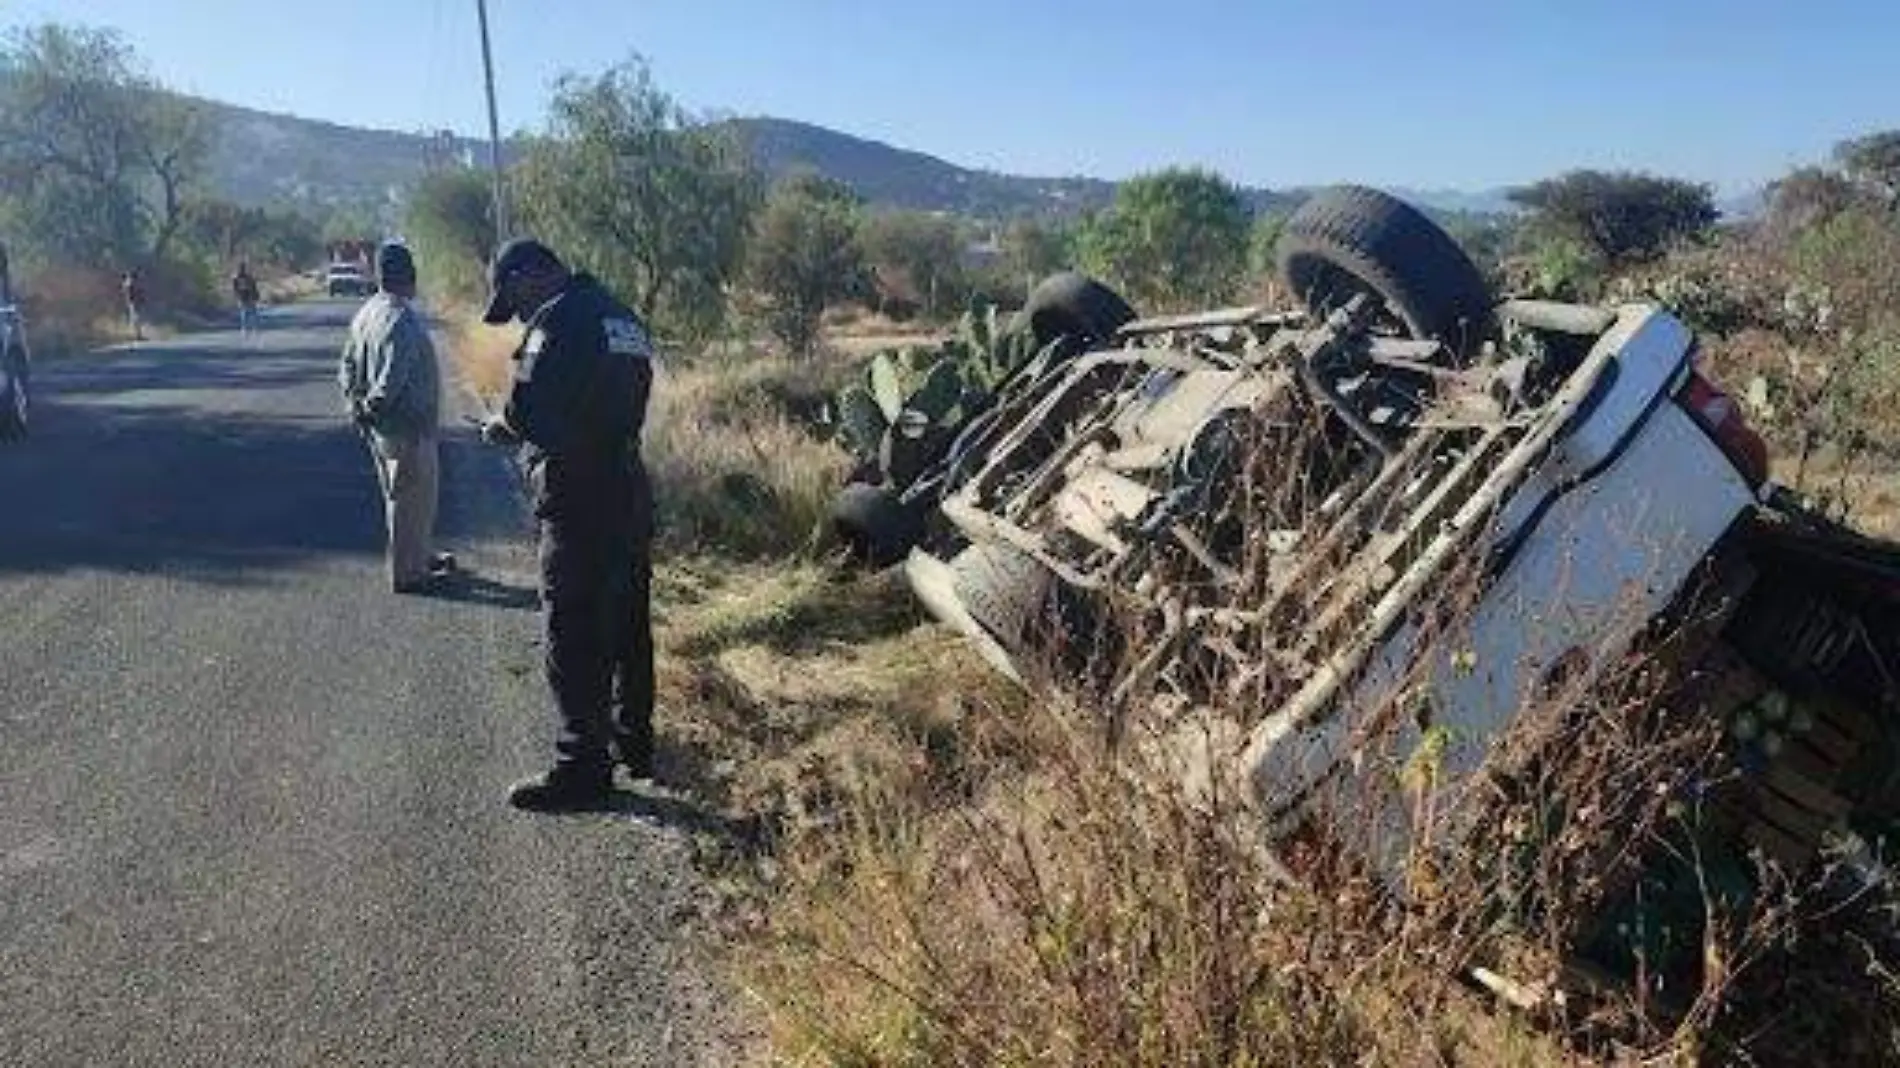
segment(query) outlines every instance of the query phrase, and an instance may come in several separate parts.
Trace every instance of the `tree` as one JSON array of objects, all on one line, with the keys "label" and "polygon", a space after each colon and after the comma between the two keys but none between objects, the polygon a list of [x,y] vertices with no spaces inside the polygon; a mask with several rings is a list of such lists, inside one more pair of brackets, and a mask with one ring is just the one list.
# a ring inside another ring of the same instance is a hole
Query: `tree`
[{"label": "tree", "polygon": [[146,87],[137,91],[142,99],[141,138],[137,147],[157,186],[150,260],[163,263],[182,221],[187,192],[200,176],[209,154],[210,140],[201,114],[181,98]]},{"label": "tree", "polygon": [[1810,166],[1797,169],[1768,186],[1767,222],[1771,231],[1781,234],[1795,233],[1821,224],[1865,199],[1863,191],[1846,177],[1836,171]]},{"label": "tree", "polygon": [[320,227],[315,221],[296,209],[267,211],[264,230],[257,240],[258,256],[265,262],[286,268],[299,268],[316,262],[323,250]]},{"label": "tree", "polygon": [[1900,130],[1886,130],[1843,141],[1834,147],[1833,154],[1835,160],[1847,177],[1878,195],[1889,208],[1900,206]]},{"label": "tree", "polygon": [[1138,304],[1155,310],[1231,300],[1247,268],[1251,219],[1238,187],[1208,170],[1177,168],[1139,177],[1121,185],[1111,206],[1084,226],[1079,246],[1084,267],[1120,288]]},{"label": "tree", "polygon": [[334,246],[354,245],[372,241],[380,229],[375,221],[374,212],[362,204],[342,204],[331,208],[323,222],[320,236],[325,243]]},{"label": "tree", "polygon": [[189,200],[183,207],[179,241],[191,251],[224,266],[240,261],[294,268],[313,262],[323,248],[317,223],[294,211],[242,206],[219,198]]},{"label": "tree", "polygon": [[1073,259],[1072,234],[1033,220],[1017,220],[1004,231],[1001,241],[1001,254],[1006,269],[1025,285],[1025,293],[1042,279],[1069,266]]},{"label": "tree", "polygon": [[1507,215],[1457,210],[1440,211],[1429,210],[1425,213],[1443,229],[1482,272],[1494,276],[1500,272],[1517,235],[1513,220]]},{"label": "tree", "polygon": [[185,207],[183,235],[188,244],[215,259],[226,262],[235,260],[252,248],[268,224],[268,216],[262,209],[246,207],[227,200],[213,198],[194,201]]},{"label": "tree", "polygon": [[491,184],[480,172],[463,168],[432,171],[418,182],[408,202],[403,231],[419,257],[428,283],[451,294],[470,299],[480,296],[485,286],[485,267],[498,245]]},{"label": "tree", "polygon": [[1654,258],[1678,241],[1702,236],[1715,224],[1717,214],[1710,185],[1638,173],[1577,170],[1509,192],[1510,200],[1535,212],[1534,223],[1547,231],[1579,241],[1612,266]]},{"label": "tree", "polygon": [[725,319],[729,286],[743,268],[745,241],[762,200],[762,185],[743,147],[727,130],[696,122],[652,80],[646,63],[636,58],[592,79],[568,75],[557,82],[546,135],[535,140],[517,168],[518,202],[526,221],[576,262],[594,271],[612,288],[625,294],[665,332],[692,338],[709,337]]},{"label": "tree", "polygon": [[1289,214],[1278,212],[1269,212],[1261,215],[1253,222],[1249,237],[1248,266],[1250,273],[1261,282],[1274,278],[1277,267],[1277,245]]},{"label": "tree", "polygon": [[858,199],[848,186],[813,175],[800,175],[782,182],[768,198],[751,244],[749,270],[753,287],[770,301],[768,324],[773,334],[796,354],[810,352],[824,309],[863,290],[865,267],[857,236]]},{"label": "tree", "polygon": [[964,244],[955,221],[947,217],[919,212],[885,212],[866,218],[862,230],[863,251],[886,291],[901,277],[922,307],[926,318],[937,319],[949,308],[960,305],[964,287],[962,255]]},{"label": "tree", "polygon": [[99,269],[164,259],[183,220],[187,190],[202,171],[209,150],[205,128],[196,109],[166,92],[139,70],[134,53],[119,35],[109,31],[49,24],[11,33],[0,48],[0,177],[24,239],[48,256]]}]

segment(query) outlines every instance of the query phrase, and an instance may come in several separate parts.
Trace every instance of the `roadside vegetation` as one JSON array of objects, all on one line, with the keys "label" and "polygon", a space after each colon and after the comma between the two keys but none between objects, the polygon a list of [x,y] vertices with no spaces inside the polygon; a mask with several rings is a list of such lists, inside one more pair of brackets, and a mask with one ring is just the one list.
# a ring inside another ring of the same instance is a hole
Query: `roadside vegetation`
[{"label": "roadside vegetation", "polygon": [[[692,830],[709,886],[703,909],[781,1064],[1150,1064],[1900,1063],[1900,956],[1877,933],[1888,900],[1835,901],[1769,872],[1769,893],[1739,906],[1712,885],[1653,935],[1675,965],[1646,948],[1560,1003],[1552,999],[1601,906],[1626,889],[1633,858],[1678,850],[1696,814],[1676,801],[1710,770],[1720,725],[1644,713],[1664,697],[1678,645],[1662,640],[1635,653],[1609,687],[1545,695],[1498,748],[1500,758],[1561,754],[1459,778],[1426,762],[1393,763],[1407,807],[1373,814],[1362,797],[1336,797],[1292,879],[1258,850],[1249,799],[1221,777],[1184,777],[1181,750],[1259,716],[1244,699],[1185,723],[1108,707],[1047,674],[1020,688],[1004,683],[916,608],[896,577],[844,570],[825,532],[827,506],[852,465],[835,397],[863,374],[866,350],[947,336],[971,306],[1014,307],[1038,278],[1073,265],[1105,278],[1146,312],[1289,299],[1271,279],[1280,211],[1258,212],[1220,175],[1174,168],[1123,183],[1109,208],[1078,218],[965,219],[885,210],[816,175],[766,182],[720,129],[680,108],[635,60],[598,76],[568,78],[507,182],[522,220],[651,316],[665,346],[646,450],[659,488],[660,773],[706,815]],[[1860,137],[1774,186],[1762,219],[1722,221],[1707,186],[1657,175],[1575,171],[1518,190],[1515,215],[1440,218],[1504,290],[1572,300],[1660,300],[1702,331],[1705,363],[1772,439],[1779,478],[1864,530],[1900,535],[1900,131]],[[213,263],[299,262],[323,227],[191,197],[199,148],[188,116],[165,110],[114,38],[51,28],[8,42],[0,91],[0,167],[10,176],[0,215],[47,323],[74,309],[117,308],[115,269],[139,261],[202,297]],[[492,401],[507,388],[512,333],[472,322],[495,232],[482,176],[446,167],[413,190],[402,229],[417,250],[465,382]],[[30,153],[61,132],[28,125],[22,92],[85,71],[142,147],[96,172],[67,172]],[[1384,902],[1346,848],[1390,831],[1377,815],[1409,828],[1407,906]],[[1267,463],[1243,505],[1264,506],[1300,479]],[[1468,965],[1508,977],[1503,999],[1458,980]],[[1369,738],[1402,720],[1391,705],[1354,711]],[[1460,641],[1456,597],[1437,641]]]},{"label": "roadside vegetation", "polygon": [[229,312],[228,278],[240,262],[249,262],[270,295],[298,291],[292,275],[315,264],[323,249],[322,223],[299,209],[233,204],[205,188],[213,131],[198,108],[150,78],[129,46],[111,31],[50,24],[12,33],[0,42],[0,239],[12,256],[15,283],[42,355],[123,337],[120,274],[136,269],[147,291],[148,319],[160,330],[221,319]]},{"label": "roadside vegetation", "polygon": [[[1667,927],[1612,975],[1575,968],[1572,951],[1607,935],[1592,919],[1627,886],[1634,859],[1678,849],[1697,815],[1672,802],[1710,772],[1722,724],[1645,716],[1679,651],[1666,643],[1635,653],[1609,688],[1556,695],[1527,710],[1500,753],[1555,749],[1564,759],[1525,770],[1514,793],[1498,798],[1490,774],[1452,778],[1429,766],[1402,765],[1417,901],[1395,912],[1339,846],[1381,835],[1362,798],[1339,797],[1296,884],[1255,849],[1247,800],[1234,788],[1187,789],[1170,744],[1256,715],[1239,703],[1198,724],[1123,721],[1049,677],[1022,690],[1002,684],[950,635],[922,618],[895,577],[841,570],[823,536],[824,507],[849,465],[831,398],[863,372],[858,335],[892,328],[875,287],[915,276],[881,262],[846,223],[877,219],[843,191],[806,178],[769,192],[724,343],[672,347],[648,445],[665,508],[660,597],[664,773],[714,816],[698,840],[712,888],[705,906],[781,1062],[824,1064],[1558,1064],[1656,1059],[1678,1063],[1872,1063],[1900,1057],[1900,980],[1877,932],[1892,901],[1839,902],[1770,872],[1767,895],[1742,907],[1718,893],[1671,906]],[[1775,440],[1784,478],[1873,530],[1894,522],[1887,307],[1900,229],[1869,188],[1830,212],[1808,212],[1779,190],[1770,218],[1750,228],[1717,227],[1706,188],[1642,176],[1584,174],[1555,180],[1518,221],[1453,226],[1498,278],[1529,294],[1664,301],[1704,330],[1709,364]],[[1011,232],[1024,274],[1108,253],[1130,234],[1189,236],[1121,260],[1149,266],[1216,240],[1231,251],[1216,265],[1154,273],[1142,286],[1167,307],[1273,298],[1257,247],[1274,220],[1234,218],[1219,181],[1189,173],[1153,183],[1121,211],[1143,213],[1161,188],[1225,205],[1167,208],[1179,224],[1057,231],[1021,223]],[[1506,997],[1459,980],[1469,966],[1490,968]],[[1260,470],[1258,486],[1286,485],[1291,473]],[[1393,720],[1377,707],[1360,713],[1369,730]]]}]

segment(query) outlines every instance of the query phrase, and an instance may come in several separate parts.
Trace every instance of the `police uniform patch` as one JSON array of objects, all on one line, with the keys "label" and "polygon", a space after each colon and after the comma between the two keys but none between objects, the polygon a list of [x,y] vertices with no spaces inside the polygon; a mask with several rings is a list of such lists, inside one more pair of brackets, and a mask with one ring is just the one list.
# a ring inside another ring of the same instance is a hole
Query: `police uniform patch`
[{"label": "police uniform patch", "polygon": [[618,317],[602,319],[602,326],[608,350],[614,354],[647,358],[653,354],[649,337],[640,324],[632,320]]}]

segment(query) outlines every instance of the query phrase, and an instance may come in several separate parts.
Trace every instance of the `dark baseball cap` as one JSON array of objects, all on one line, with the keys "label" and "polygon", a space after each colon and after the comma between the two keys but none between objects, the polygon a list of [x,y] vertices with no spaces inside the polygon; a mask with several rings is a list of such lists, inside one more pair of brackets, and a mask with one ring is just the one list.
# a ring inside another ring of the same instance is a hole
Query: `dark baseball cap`
[{"label": "dark baseball cap", "polygon": [[387,242],[378,247],[376,264],[377,276],[380,287],[386,290],[393,285],[410,285],[417,281],[416,267],[409,249],[398,242]]},{"label": "dark baseball cap", "polygon": [[491,265],[490,274],[491,297],[483,317],[485,323],[497,325],[511,321],[519,311],[507,297],[505,285],[516,276],[563,269],[562,261],[546,246],[531,238],[516,238],[508,242],[499,249]]}]

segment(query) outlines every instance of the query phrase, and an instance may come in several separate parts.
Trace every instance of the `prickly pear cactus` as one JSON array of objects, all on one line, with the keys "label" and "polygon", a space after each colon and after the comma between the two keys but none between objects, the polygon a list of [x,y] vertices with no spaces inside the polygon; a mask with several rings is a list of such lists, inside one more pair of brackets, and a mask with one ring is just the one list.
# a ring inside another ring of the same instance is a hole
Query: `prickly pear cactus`
[{"label": "prickly pear cactus", "polygon": [[963,375],[956,364],[949,360],[943,360],[932,366],[919,387],[911,396],[905,407],[922,414],[933,423],[943,423],[958,406],[964,395]]},{"label": "prickly pear cactus", "polygon": [[913,455],[902,472],[888,470],[891,451],[886,444],[896,427],[909,442],[948,443],[962,424],[986,408],[995,389],[1021,364],[1034,355],[1034,339],[1006,329],[995,306],[984,305],[965,312],[952,336],[935,345],[912,345],[875,354],[867,363],[862,380],[841,390],[835,402],[838,437],[862,461],[880,466],[886,478],[912,474],[918,465]]},{"label": "prickly pear cactus", "polygon": [[839,434],[848,449],[861,458],[875,455],[892,420],[886,416],[880,405],[865,386],[854,384],[843,389],[837,396],[837,424]]},{"label": "prickly pear cactus", "polygon": [[898,361],[890,353],[880,353],[871,360],[867,373],[868,383],[871,394],[888,422],[895,422],[904,405],[905,394],[904,371],[900,369]]}]

